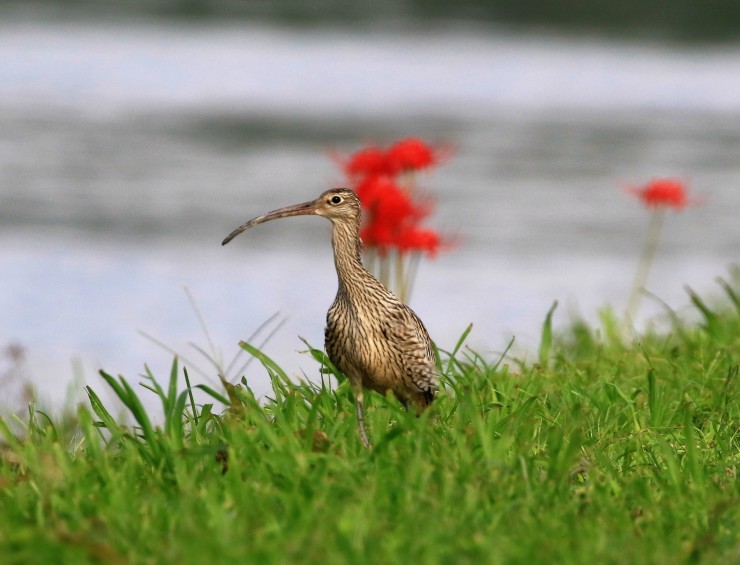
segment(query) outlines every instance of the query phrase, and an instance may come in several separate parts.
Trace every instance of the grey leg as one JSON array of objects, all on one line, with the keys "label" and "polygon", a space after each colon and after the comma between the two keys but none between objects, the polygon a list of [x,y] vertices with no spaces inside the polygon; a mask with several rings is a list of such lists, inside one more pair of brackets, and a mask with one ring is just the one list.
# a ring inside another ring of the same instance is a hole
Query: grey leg
[{"label": "grey leg", "polygon": [[366,448],[370,448],[370,444],[365,431],[364,420],[364,410],[363,412],[364,398],[363,390],[360,386],[360,388],[356,389],[356,399],[357,407],[358,423],[358,427],[360,438],[363,444]]}]

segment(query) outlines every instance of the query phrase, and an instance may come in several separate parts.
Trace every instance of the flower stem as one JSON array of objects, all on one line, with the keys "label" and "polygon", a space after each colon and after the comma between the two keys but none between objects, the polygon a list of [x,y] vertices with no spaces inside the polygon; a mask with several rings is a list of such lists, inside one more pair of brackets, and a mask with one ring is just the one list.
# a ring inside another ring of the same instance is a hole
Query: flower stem
[{"label": "flower stem", "polygon": [[388,254],[380,257],[378,263],[379,263],[378,276],[380,281],[386,288],[390,288],[390,279],[389,266],[390,260]]},{"label": "flower stem", "polygon": [[405,302],[407,305],[410,300],[412,291],[414,286],[419,264],[420,263],[421,253],[417,252],[410,252],[406,273],[406,298]]},{"label": "flower stem", "polygon": [[638,309],[643,290],[646,284],[649,272],[657,246],[666,210],[665,206],[657,206],[651,216],[649,225],[647,238],[640,258],[635,276],[630,292],[625,314],[626,322],[633,326]]},{"label": "flower stem", "polygon": [[408,277],[409,274],[408,269],[408,263],[403,253],[399,250],[397,250],[396,261],[396,278],[398,297],[404,304],[408,304],[410,289],[410,281]]}]

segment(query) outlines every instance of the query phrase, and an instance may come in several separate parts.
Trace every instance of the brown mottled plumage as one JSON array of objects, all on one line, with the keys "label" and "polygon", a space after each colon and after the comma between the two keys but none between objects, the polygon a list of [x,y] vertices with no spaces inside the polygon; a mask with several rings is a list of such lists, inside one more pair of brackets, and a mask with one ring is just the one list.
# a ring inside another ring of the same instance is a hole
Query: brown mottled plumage
[{"label": "brown mottled plumage", "polygon": [[385,394],[391,390],[404,405],[413,404],[420,412],[431,403],[437,390],[435,354],[429,335],[419,317],[362,266],[359,232],[361,217],[360,201],[352,190],[342,188],[327,190],[314,201],[279,209],[253,219],[236,229],[223,241],[224,245],[240,233],[257,224],[288,216],[316,214],[327,218],[333,223],[332,242],[338,279],[338,293],[328,312],[325,336],[325,348],[330,360],[352,383],[357,400],[359,433],[364,444],[370,446],[364,428],[363,403],[363,387]]}]

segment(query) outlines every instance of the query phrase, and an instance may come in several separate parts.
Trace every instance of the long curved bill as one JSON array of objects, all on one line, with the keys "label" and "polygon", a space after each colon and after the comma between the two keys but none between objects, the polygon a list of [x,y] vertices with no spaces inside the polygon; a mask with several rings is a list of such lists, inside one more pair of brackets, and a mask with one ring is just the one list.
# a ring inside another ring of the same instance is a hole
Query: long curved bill
[{"label": "long curved bill", "polygon": [[318,203],[316,200],[307,202],[278,209],[259,216],[250,220],[237,228],[233,231],[223,240],[222,245],[226,245],[228,243],[239,234],[256,225],[276,219],[292,216],[303,215],[309,215],[317,213]]}]

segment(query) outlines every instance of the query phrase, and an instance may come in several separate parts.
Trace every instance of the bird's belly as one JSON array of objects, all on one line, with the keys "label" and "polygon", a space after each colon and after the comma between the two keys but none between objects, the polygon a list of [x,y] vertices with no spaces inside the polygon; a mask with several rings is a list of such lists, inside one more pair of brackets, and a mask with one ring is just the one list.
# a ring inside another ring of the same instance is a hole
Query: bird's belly
[{"label": "bird's belly", "polygon": [[342,370],[348,377],[353,376],[360,379],[364,387],[384,394],[400,381],[400,371],[391,364],[388,360],[383,358],[375,352],[371,351],[359,351],[354,355],[349,355],[347,371]]},{"label": "bird's belly", "polygon": [[384,337],[380,331],[368,326],[356,326],[352,328],[345,328],[340,343],[330,337],[339,334],[330,325],[327,329],[326,350],[334,365],[354,383],[359,384],[366,388],[385,394],[401,381],[402,370],[395,357],[388,348]]},{"label": "bird's belly", "polygon": [[386,394],[390,390],[394,388],[401,380],[396,374],[396,372],[389,369],[389,367],[370,364],[367,364],[361,368],[362,374],[362,383],[364,387],[378,392],[382,394]]}]

